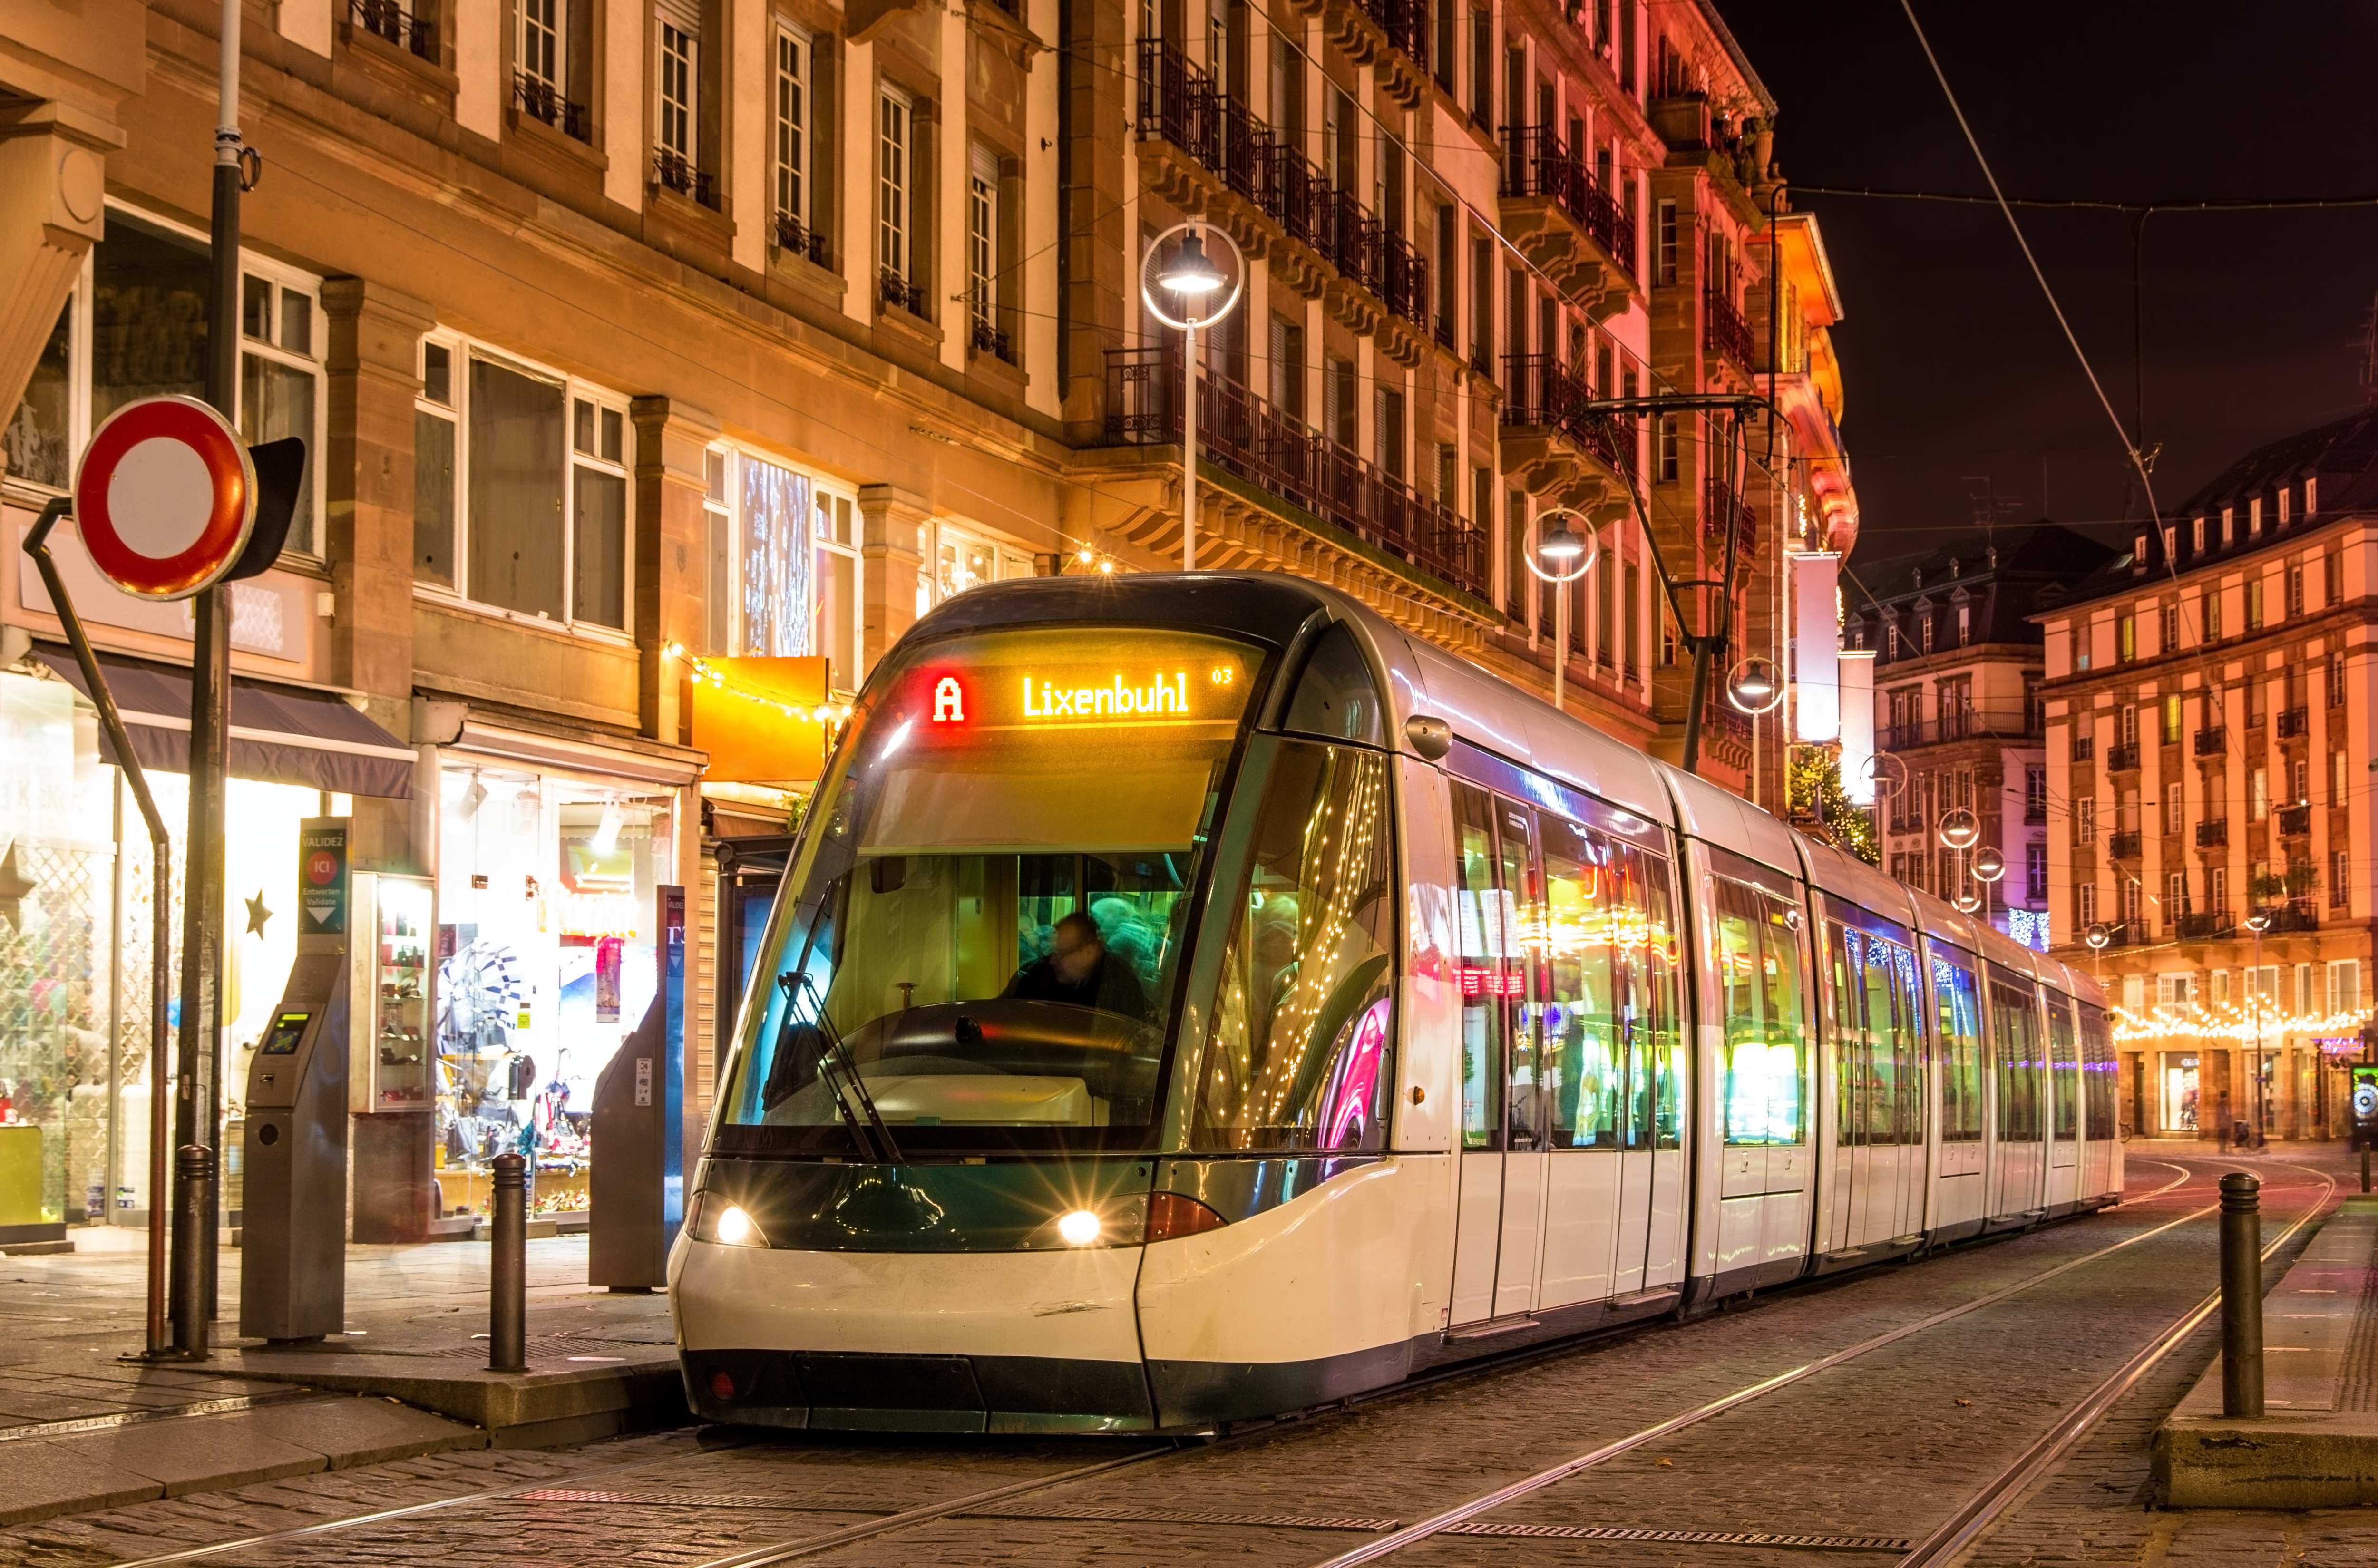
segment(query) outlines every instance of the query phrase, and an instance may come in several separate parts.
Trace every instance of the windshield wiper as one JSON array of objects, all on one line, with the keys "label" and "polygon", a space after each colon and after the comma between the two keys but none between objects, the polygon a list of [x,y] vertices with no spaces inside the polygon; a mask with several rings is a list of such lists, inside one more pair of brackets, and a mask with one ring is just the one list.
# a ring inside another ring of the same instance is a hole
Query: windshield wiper
[{"label": "windshield wiper", "polygon": [[787,972],[778,976],[778,986],[787,995],[788,1015],[799,1006],[800,993],[807,992],[811,999],[811,1023],[825,1043],[817,1064],[817,1076],[827,1088],[839,1118],[848,1130],[862,1158],[873,1163],[900,1164],[901,1155],[837,1029],[829,1021],[823,999],[807,973]]}]

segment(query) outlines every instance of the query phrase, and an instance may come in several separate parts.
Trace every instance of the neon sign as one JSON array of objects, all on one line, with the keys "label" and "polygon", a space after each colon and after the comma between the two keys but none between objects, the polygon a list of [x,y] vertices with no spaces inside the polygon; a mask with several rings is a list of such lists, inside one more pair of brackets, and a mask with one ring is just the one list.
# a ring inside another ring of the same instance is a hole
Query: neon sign
[{"label": "neon sign", "polygon": [[1146,687],[1126,685],[1121,673],[1113,674],[1108,686],[1060,688],[1046,680],[1037,682],[1027,674],[1023,678],[1024,716],[1028,719],[1182,716],[1188,714],[1185,672],[1178,672],[1169,678],[1159,672]]}]

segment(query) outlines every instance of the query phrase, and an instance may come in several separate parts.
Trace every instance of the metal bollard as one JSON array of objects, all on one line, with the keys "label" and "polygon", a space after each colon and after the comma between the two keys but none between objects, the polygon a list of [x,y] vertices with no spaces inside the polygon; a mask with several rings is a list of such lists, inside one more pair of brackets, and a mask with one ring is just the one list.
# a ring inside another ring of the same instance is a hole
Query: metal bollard
[{"label": "metal bollard", "polygon": [[2259,1418],[2264,1414],[2262,1270],[2260,1254],[2259,1179],[2249,1173],[2234,1172],[2221,1178],[2220,1251],[2224,1416]]},{"label": "metal bollard", "polygon": [[174,1283],[172,1294],[174,1304],[174,1340],[175,1352],[186,1359],[204,1359],[210,1356],[209,1305],[204,1289],[207,1245],[216,1169],[215,1151],[202,1144],[189,1144],[177,1150],[172,1243]]},{"label": "metal bollard", "polygon": [[527,1161],[518,1154],[506,1154],[493,1161],[493,1213],[491,1229],[489,1371],[507,1372],[525,1372],[525,1260],[527,1183]]}]

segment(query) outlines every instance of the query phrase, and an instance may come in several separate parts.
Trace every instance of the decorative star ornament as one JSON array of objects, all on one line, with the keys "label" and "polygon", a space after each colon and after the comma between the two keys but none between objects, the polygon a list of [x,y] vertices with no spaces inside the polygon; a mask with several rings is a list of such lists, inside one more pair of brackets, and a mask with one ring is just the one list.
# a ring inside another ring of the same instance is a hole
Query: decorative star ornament
[{"label": "decorative star ornament", "polygon": [[265,933],[265,927],[273,915],[265,905],[263,892],[259,889],[258,893],[245,902],[247,912],[246,933],[262,937]]}]

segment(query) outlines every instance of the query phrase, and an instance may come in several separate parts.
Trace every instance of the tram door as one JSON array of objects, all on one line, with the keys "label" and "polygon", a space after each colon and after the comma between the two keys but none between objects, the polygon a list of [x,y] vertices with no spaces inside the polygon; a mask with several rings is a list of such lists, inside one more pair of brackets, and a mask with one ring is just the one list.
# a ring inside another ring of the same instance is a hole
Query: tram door
[{"label": "tram door", "polygon": [[2041,1207],[2046,1169],[2044,1053],[2035,982],[1991,964],[1988,975],[1996,1122],[1988,1214],[1993,1218],[2027,1214]]},{"label": "tram door", "polygon": [[1928,945],[1935,1022],[1933,1080],[1937,1086],[1939,1139],[1935,1208],[1929,1219],[1929,1229],[1959,1233],[1977,1225],[1986,1217],[1986,1109],[1983,1035],[1975,960],[1961,951],[1934,942]]},{"label": "tram door", "polygon": [[1527,1312],[1533,1309],[1543,1224],[1547,1155],[1539,1093],[1540,1024],[1550,976],[1541,958],[1544,917],[1541,863],[1531,809],[1457,781],[1453,785],[1457,828],[1462,1027],[1462,1160],[1450,1323],[1456,1325]]},{"label": "tram door", "polygon": [[2052,1214],[2069,1211],[2079,1197],[2082,1074],[2080,1069],[2074,1016],[2071,1001],[2050,991],[2046,996],[2048,1051],[2048,1151],[2046,1201]]}]

